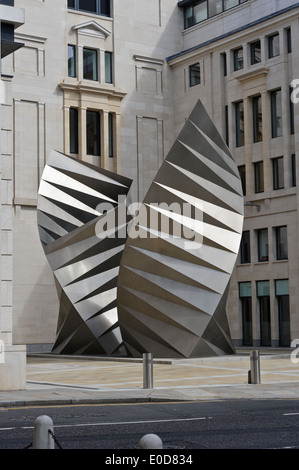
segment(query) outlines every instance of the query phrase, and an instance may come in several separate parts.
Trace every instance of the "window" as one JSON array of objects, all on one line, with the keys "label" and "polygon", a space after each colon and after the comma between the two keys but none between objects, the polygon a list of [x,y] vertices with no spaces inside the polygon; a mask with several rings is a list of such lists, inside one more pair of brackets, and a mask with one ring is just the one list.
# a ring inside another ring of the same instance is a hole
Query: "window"
[{"label": "window", "polygon": [[277,33],[268,37],[268,48],[269,58],[272,58],[279,55],[280,53],[279,38],[279,34]]},{"label": "window", "polygon": [[234,71],[236,71],[242,69],[244,64],[243,55],[243,48],[239,48],[233,51],[234,65]]},{"label": "window", "polygon": [[72,45],[68,45],[68,76],[71,77],[76,77],[76,47]]},{"label": "window", "polygon": [[223,4],[222,0],[209,0],[209,4],[208,2],[209,8],[209,17],[215,16],[223,11]]},{"label": "window", "polygon": [[270,300],[270,292],[269,281],[257,281],[257,294],[259,301],[260,325],[260,336],[261,346],[271,346],[271,323]]},{"label": "window", "polygon": [[189,86],[192,87],[196,85],[200,84],[200,63],[195,63],[197,64],[190,65],[189,68]]},{"label": "window", "polygon": [[275,293],[278,305],[278,312],[279,334],[279,346],[285,346],[289,347],[291,342],[290,331],[290,320],[289,297],[289,282],[287,278],[282,280],[275,280]]},{"label": "window", "polygon": [[246,194],[246,169],[245,165],[242,165],[238,167],[240,177],[241,181],[242,189],[244,197]]},{"label": "window", "polygon": [[243,100],[239,102],[235,103],[235,110],[236,130],[236,147],[240,147],[244,145],[244,107]]},{"label": "window", "polygon": [[252,98],[253,123],[253,140],[254,142],[258,142],[262,141],[262,118],[261,99],[261,95]]},{"label": "window", "polygon": [[110,113],[108,115],[108,132],[109,150],[109,157],[112,158],[113,158],[114,154],[114,124],[113,115],[114,114]]},{"label": "window", "polygon": [[[198,0],[200,1],[195,1],[190,5],[191,2],[188,2],[186,6],[182,5],[184,9],[184,27],[188,28],[209,18],[222,13],[223,11],[237,6],[248,1],[249,0]],[[179,7],[182,2],[179,2]]]},{"label": "window", "polygon": [[221,55],[222,64],[223,76],[227,76],[227,57],[226,53],[224,53],[222,54]]},{"label": "window", "polygon": [[78,110],[75,108],[70,108],[70,114],[69,121],[70,133],[69,131],[70,139],[70,153],[77,154],[78,154]]},{"label": "window", "polygon": [[286,29],[286,34],[287,48],[287,52],[290,53],[292,52],[292,45],[291,32],[291,28],[287,28],[289,29]]},{"label": "window", "polygon": [[241,262],[242,264],[246,263],[250,263],[251,259],[250,246],[250,231],[243,231],[242,235],[241,244]]},{"label": "window", "polygon": [[292,182],[292,186],[295,187],[296,185],[296,156],[297,155],[293,154],[291,156],[291,168]]},{"label": "window", "polygon": [[258,40],[250,44],[251,61],[251,65],[261,62],[261,45],[260,40]]},{"label": "window", "polygon": [[105,53],[105,82],[108,83],[112,83],[112,53],[107,51]]},{"label": "window", "polygon": [[96,81],[98,80],[97,56],[97,52],[96,50],[84,48],[83,51],[83,78],[86,79]]},{"label": "window", "polygon": [[276,254],[277,260],[289,259],[288,258],[288,252],[287,231],[287,226],[279,226],[281,227],[276,227],[275,232],[276,230]]},{"label": "window", "polygon": [[228,147],[229,145],[229,126],[228,109],[228,105],[225,105],[224,111],[225,127],[225,142]]},{"label": "window", "polygon": [[268,240],[268,229],[261,229],[257,231],[258,243],[258,261],[260,262],[264,262],[269,260]]},{"label": "window", "polygon": [[292,98],[293,87],[289,87],[289,106],[290,124],[290,134],[294,134],[295,133],[295,129],[294,112],[294,104]]},{"label": "window", "polygon": [[278,137],[282,135],[282,114],[281,95],[281,91],[279,88],[278,90],[272,91],[270,97],[271,95],[271,120],[272,134],[272,138],[274,138]]},{"label": "window", "polygon": [[272,159],[273,177],[273,189],[276,190],[283,189],[284,187],[284,164],[283,157],[277,157],[279,158]]},{"label": "window", "polygon": [[99,15],[110,16],[111,13],[110,8],[110,0],[68,0],[68,8],[86,12],[98,14]]},{"label": "window", "polygon": [[87,146],[86,151],[88,155],[100,156],[101,152],[100,151],[100,116],[99,112],[95,111],[87,110],[86,113],[86,142]]},{"label": "window", "polygon": [[257,162],[255,163],[254,164],[254,168],[255,188],[255,193],[259,193],[264,191],[264,179],[263,162]]},{"label": "window", "polygon": [[239,285],[239,296],[241,301],[242,311],[242,337],[243,337],[242,341],[244,346],[252,346],[252,303],[251,282],[240,282]]}]

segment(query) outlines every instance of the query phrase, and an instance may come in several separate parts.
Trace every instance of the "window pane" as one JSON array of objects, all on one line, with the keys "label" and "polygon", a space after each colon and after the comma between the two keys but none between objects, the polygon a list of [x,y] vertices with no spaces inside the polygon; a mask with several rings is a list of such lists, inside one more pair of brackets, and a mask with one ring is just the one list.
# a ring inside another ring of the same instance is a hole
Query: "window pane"
[{"label": "window pane", "polygon": [[294,154],[292,154],[291,157],[292,174],[292,186],[295,187],[296,185],[296,155]]},{"label": "window pane", "polygon": [[110,16],[111,12],[110,11],[110,0],[101,0],[100,5],[100,13],[101,15]]},{"label": "window pane", "polygon": [[96,13],[97,12],[96,3],[97,3],[96,0],[79,0],[79,10],[87,11]]},{"label": "window pane", "polygon": [[281,90],[274,90],[276,91],[271,92],[271,116],[272,132],[272,136],[273,138],[278,137],[282,135],[282,116],[281,95]]},{"label": "window pane", "polygon": [[83,48],[83,78],[86,79],[93,80],[97,80],[97,51],[95,50]]},{"label": "window pane", "polygon": [[78,152],[78,110],[75,108],[70,108],[70,153],[73,153],[77,154]]},{"label": "window pane", "polygon": [[264,191],[264,177],[263,166],[263,162],[258,162],[254,164],[254,168],[255,184],[255,193],[259,193]]},{"label": "window pane", "polygon": [[87,150],[87,154],[90,155],[100,156],[100,116],[98,112],[94,111],[86,111],[86,130]]},{"label": "window pane", "polygon": [[259,299],[260,309],[260,318],[261,340],[261,345],[264,346],[271,346],[271,327],[270,304],[270,299],[269,295],[264,297],[260,297]]},{"label": "window pane", "polygon": [[109,137],[108,135],[109,141],[109,157],[111,157],[111,159],[114,155],[114,130],[113,119],[113,115],[114,114],[110,113],[108,115],[108,123]]},{"label": "window pane", "polygon": [[285,295],[277,297],[278,301],[279,319],[279,345],[281,346],[285,346],[289,347],[291,342],[290,329],[290,322],[289,301],[289,297],[288,295]]},{"label": "window pane", "polygon": [[251,44],[251,65],[261,62],[261,44],[259,40]]},{"label": "window pane", "polygon": [[76,58],[75,53],[76,49],[75,46],[71,45],[69,45],[68,48],[68,76],[71,77],[76,77]]},{"label": "window pane", "polygon": [[75,0],[68,0],[68,8],[75,8]]},{"label": "window pane", "polygon": [[279,34],[274,34],[276,35],[271,36],[268,38],[269,52],[269,58],[271,58],[279,55],[280,51],[279,44]]},{"label": "window pane", "polygon": [[239,147],[244,145],[244,108],[243,101],[242,101],[235,104],[235,108],[236,128],[236,146]]},{"label": "window pane", "polygon": [[240,49],[234,50],[234,71],[239,70],[243,68],[243,48],[238,48]]},{"label": "window pane", "polygon": [[269,257],[268,244],[268,229],[260,229],[262,230],[258,230],[258,261],[261,262],[268,261]]},{"label": "window pane", "polygon": [[253,140],[254,142],[258,142],[262,141],[262,117],[261,100],[261,96],[257,96],[252,99],[253,120]]},{"label": "window pane", "polygon": [[193,10],[193,12],[195,24],[200,22],[208,18],[208,10],[207,1],[205,1],[198,4],[199,5],[194,5]]},{"label": "window pane", "polygon": [[108,83],[112,83],[112,53],[106,51],[105,54],[105,82]]},{"label": "window pane", "polygon": [[222,0],[209,0],[209,17],[211,17],[222,12],[223,10]]},{"label": "window pane", "polygon": [[276,240],[277,258],[278,260],[283,259],[287,259],[288,257],[288,253],[287,232],[287,226],[276,227]]},{"label": "window pane", "polygon": [[241,181],[242,188],[243,192],[243,195],[246,195],[246,169],[245,165],[242,165],[238,167],[240,177]]},{"label": "window pane", "polygon": [[200,84],[200,65],[201,64],[197,63],[190,66],[189,67],[189,83],[190,87]]},{"label": "window pane", "polygon": [[193,7],[191,6],[186,8],[185,7],[184,12],[185,28],[191,27],[192,26],[194,21],[193,18]]},{"label": "window pane", "polygon": [[239,294],[240,298],[245,297],[251,297],[252,293],[251,286],[251,282],[240,282],[239,285]]},{"label": "window pane", "polygon": [[226,10],[235,6],[238,5],[239,1],[240,0],[224,0],[224,9]]},{"label": "window pane", "polygon": [[252,301],[251,297],[245,297],[241,299],[242,305],[242,323],[243,341],[243,345],[250,346],[252,345]]},{"label": "window pane", "polygon": [[241,263],[250,263],[251,259],[250,250],[250,232],[248,231],[243,231],[241,242]]},{"label": "window pane", "polygon": [[284,166],[283,157],[279,157],[272,160],[273,170],[273,188],[274,190],[283,189],[284,187]]}]

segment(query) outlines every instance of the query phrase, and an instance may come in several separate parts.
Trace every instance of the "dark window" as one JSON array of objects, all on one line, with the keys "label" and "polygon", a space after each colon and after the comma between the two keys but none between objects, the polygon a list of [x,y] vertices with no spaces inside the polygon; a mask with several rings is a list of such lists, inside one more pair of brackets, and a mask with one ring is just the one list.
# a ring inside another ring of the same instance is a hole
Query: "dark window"
[{"label": "dark window", "polygon": [[113,115],[114,114],[110,113],[108,115],[108,134],[109,146],[109,157],[111,157],[111,159],[114,155],[114,122]]},{"label": "dark window", "polygon": [[192,87],[196,85],[200,84],[200,63],[196,63],[189,66],[189,86]]},{"label": "dark window", "polygon": [[245,165],[242,165],[238,167],[240,177],[241,181],[242,189],[244,197],[246,194],[246,169]]},{"label": "dark window", "polygon": [[253,43],[252,42],[250,46],[251,58],[251,65],[261,62],[261,45],[260,40],[258,40]]},{"label": "dark window", "polygon": [[96,50],[84,48],[83,51],[83,78],[85,79],[92,80],[96,81],[98,78],[97,55],[97,51]]},{"label": "dark window", "polygon": [[272,138],[274,138],[278,137],[282,135],[282,114],[281,95],[281,91],[280,89],[271,92],[271,120],[272,134]]},{"label": "dark window", "polygon": [[258,243],[258,261],[260,262],[264,262],[269,260],[268,238],[268,229],[260,229],[257,231]]},{"label": "dark window", "polygon": [[251,262],[250,243],[250,231],[243,231],[242,235],[241,244],[241,262],[242,264]]},{"label": "dark window", "polygon": [[287,226],[279,226],[281,227],[276,227],[276,251],[277,259],[279,260],[288,259],[288,251],[287,230]]},{"label": "dark window", "polygon": [[239,102],[235,103],[235,110],[236,130],[236,147],[240,147],[244,145],[244,107],[243,100]]},{"label": "dark window", "polygon": [[243,48],[239,48],[233,51],[234,63],[234,71],[242,69],[244,64],[243,53]]},{"label": "dark window", "polygon": [[282,280],[275,280],[275,292],[278,304],[278,311],[279,333],[279,346],[285,346],[289,347],[291,342],[290,331],[290,319],[289,296],[289,282],[286,278]]},{"label": "dark window", "polygon": [[105,82],[108,83],[112,83],[112,53],[107,51],[105,53]]},{"label": "dark window", "polygon": [[271,323],[270,300],[270,296],[269,281],[257,281],[257,295],[259,300],[260,320],[260,336],[261,346],[271,346]]},{"label": "dark window", "polygon": [[228,105],[225,105],[224,113],[225,123],[225,140],[227,147],[229,144],[229,126],[228,109]]},{"label": "dark window", "polygon": [[70,153],[78,154],[78,110],[75,108],[70,108],[70,113],[69,117],[70,121],[69,120],[70,130]]},{"label": "dark window", "polygon": [[290,134],[294,134],[295,132],[294,111],[294,105],[293,101],[291,97],[293,91],[292,87],[289,87],[289,102],[290,120]]},{"label": "dark window", "polygon": [[291,28],[288,28],[286,31],[287,48],[287,52],[290,53],[292,52],[292,43],[291,32]]},{"label": "dark window", "polygon": [[110,4],[110,0],[68,0],[68,8],[97,14],[99,15],[110,16],[111,14]]},{"label": "dark window", "polygon": [[87,150],[87,154],[90,155],[100,156],[100,116],[99,112],[87,110],[86,115],[86,136]]},{"label": "dark window", "polygon": [[254,168],[255,188],[255,193],[259,193],[264,191],[264,179],[263,162],[257,162],[255,163],[254,164]]},{"label": "dark window", "polygon": [[279,34],[277,33],[268,37],[268,46],[269,58],[271,58],[279,55],[280,53],[279,38]]},{"label": "dark window", "polygon": [[68,76],[71,77],[76,77],[76,47],[72,45],[69,45],[68,48]]},{"label": "dark window", "polygon": [[240,282],[239,285],[239,296],[241,301],[242,309],[242,334],[243,338],[242,341],[244,346],[252,346],[252,307],[251,286],[251,282]]},{"label": "dark window", "polygon": [[283,157],[277,157],[279,158],[272,159],[273,175],[273,188],[274,190],[283,189],[284,187],[284,164]]},{"label": "dark window", "polygon": [[95,0],[79,0],[79,10],[87,11],[90,12],[97,13],[97,1]]},{"label": "dark window", "polygon": [[297,155],[293,154],[291,156],[291,163],[292,179],[292,186],[295,187],[296,185],[296,156]]},{"label": "dark window", "polygon": [[263,137],[262,132],[262,115],[261,100],[261,96],[259,95],[260,96],[253,97],[252,101],[253,119],[253,140],[254,142],[258,142],[262,141]]},{"label": "dark window", "polygon": [[[188,28],[207,19],[208,18],[220,14],[224,11],[239,5],[248,1],[249,0],[198,0],[200,1],[188,2],[186,6],[182,5],[184,9],[184,27]],[[186,3],[179,0],[179,7],[181,3]]]},{"label": "dark window", "polygon": [[226,53],[222,53],[224,54],[221,54],[223,71],[223,76],[227,76],[227,58]]},{"label": "dark window", "polygon": [[209,0],[208,4],[209,6],[209,17],[215,16],[223,11],[223,4],[222,0]]}]

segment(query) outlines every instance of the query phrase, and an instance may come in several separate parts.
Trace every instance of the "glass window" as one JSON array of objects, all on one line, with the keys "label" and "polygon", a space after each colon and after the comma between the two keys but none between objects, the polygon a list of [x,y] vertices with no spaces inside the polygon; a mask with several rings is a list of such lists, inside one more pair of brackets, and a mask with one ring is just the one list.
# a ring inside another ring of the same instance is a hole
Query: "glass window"
[{"label": "glass window", "polygon": [[84,48],[83,51],[83,78],[85,79],[92,80],[96,81],[98,76],[97,65],[97,52],[96,50]]},{"label": "glass window", "polygon": [[70,108],[70,113],[69,117],[70,121],[69,120],[70,134],[70,153],[77,154],[78,152],[78,110],[75,108]]},{"label": "glass window", "polygon": [[223,11],[223,7],[222,0],[209,0],[209,17],[215,16]]},{"label": "glass window", "polygon": [[269,281],[257,281],[257,293],[259,301],[260,321],[260,336],[261,346],[271,346],[271,323],[270,300],[270,294]]},{"label": "glass window", "polygon": [[292,177],[292,186],[295,187],[296,185],[296,156],[297,155],[293,154],[291,156],[291,161]]},{"label": "glass window", "polygon": [[74,10],[75,6],[75,0],[68,0],[68,8],[73,8]]},{"label": "glass window", "polygon": [[278,137],[282,135],[282,114],[281,95],[281,91],[280,89],[271,92],[271,120],[272,134],[272,138],[274,138]]},{"label": "glass window", "polygon": [[68,0],[68,8],[97,14],[99,15],[110,16],[111,11],[110,8],[110,0]]},{"label": "glass window", "polygon": [[244,107],[243,100],[239,102],[235,103],[235,109],[236,129],[236,146],[239,147],[244,145]]},{"label": "glass window", "polygon": [[247,231],[243,231],[242,235],[241,244],[241,262],[242,264],[251,262],[250,243],[250,232],[249,230]]},{"label": "glass window", "polygon": [[288,251],[287,230],[287,226],[279,226],[281,227],[276,227],[276,251],[277,259],[280,260],[284,259],[288,259]]},{"label": "glass window", "polygon": [[189,67],[189,86],[192,87],[196,85],[200,84],[200,63],[197,63],[190,66]]},{"label": "glass window", "polygon": [[80,10],[97,13],[97,1],[95,0],[79,0],[79,2],[78,9]]},{"label": "glass window", "polygon": [[112,53],[107,51],[105,53],[105,82],[108,83],[112,83]]},{"label": "glass window", "polygon": [[242,69],[244,64],[243,53],[243,48],[239,48],[233,51],[234,63],[234,71]]},{"label": "glass window", "polygon": [[289,347],[291,342],[290,331],[290,319],[289,296],[289,282],[286,278],[282,280],[275,280],[275,292],[277,300],[278,306],[279,335],[279,346],[285,346]]},{"label": "glass window", "polygon": [[68,45],[68,76],[71,77],[76,77],[76,47],[72,45]]},{"label": "glass window", "polygon": [[292,98],[293,87],[289,87],[289,106],[290,124],[290,134],[294,134],[295,133],[295,129],[294,112],[294,104]]},{"label": "glass window", "polygon": [[100,156],[100,116],[99,112],[87,110],[86,115],[86,132],[87,154],[90,155]]},{"label": "glass window", "polygon": [[238,167],[240,177],[241,181],[241,183],[244,197],[246,194],[246,169],[245,165],[242,165]]},{"label": "glass window", "polygon": [[250,346],[252,345],[252,307],[251,286],[251,282],[240,282],[239,285],[239,294],[241,302],[242,308],[242,321],[243,345]]},{"label": "glass window", "polygon": [[283,189],[284,187],[284,164],[283,157],[277,157],[279,158],[272,159],[273,175],[273,188],[274,190]]},{"label": "glass window", "polygon": [[194,5],[193,8],[194,24],[196,24],[208,18],[208,4],[207,0],[206,0]]},{"label": "glass window", "polygon": [[109,146],[109,157],[113,158],[114,154],[114,122],[113,115],[114,114],[110,113],[108,115],[108,130],[109,136],[108,134]]},{"label": "glass window", "polygon": [[263,138],[262,133],[262,115],[261,100],[261,96],[259,95],[260,96],[253,97],[252,101],[253,119],[253,140],[254,142],[258,142],[262,141]]},{"label": "glass window", "polygon": [[[224,9],[226,10],[238,5],[239,3],[239,0],[224,0]],[[240,2],[241,4],[242,2],[242,1]]]},{"label": "glass window", "polygon": [[259,193],[264,191],[264,179],[263,162],[257,162],[255,164],[254,162],[254,167],[255,187],[255,193]]},{"label": "glass window", "polygon": [[261,45],[260,40],[257,40],[250,45],[251,59],[251,65],[261,62]]},{"label": "glass window", "polygon": [[225,105],[224,113],[225,125],[225,142],[228,147],[229,145],[229,122],[228,109],[228,105]]},{"label": "glass window", "polygon": [[268,229],[261,229],[257,231],[258,241],[258,261],[260,262],[264,262],[269,260],[268,236]]},{"label": "glass window", "polygon": [[286,31],[287,48],[287,52],[290,53],[292,52],[292,45],[291,32],[291,28],[288,28]]},{"label": "glass window", "polygon": [[227,57],[226,53],[222,53],[224,54],[221,54],[222,65],[223,69],[223,76],[227,76]]},{"label": "glass window", "polygon": [[279,35],[277,32],[276,34],[269,36],[268,39],[269,58],[271,58],[279,55],[280,53],[279,39]]}]

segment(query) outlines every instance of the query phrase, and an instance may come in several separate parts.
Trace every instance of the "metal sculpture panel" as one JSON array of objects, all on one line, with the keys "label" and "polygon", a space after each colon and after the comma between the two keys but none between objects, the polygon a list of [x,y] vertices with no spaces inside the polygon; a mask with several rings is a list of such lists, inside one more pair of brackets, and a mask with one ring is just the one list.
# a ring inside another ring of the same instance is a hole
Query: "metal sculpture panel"
[{"label": "metal sculpture panel", "polygon": [[120,267],[117,298],[118,314],[123,340],[129,355],[138,356],[145,352],[153,353],[155,357],[191,357],[234,354],[225,308],[229,282],[239,249],[243,222],[243,197],[239,173],[233,158],[201,103],[198,102],[150,187],[128,236]]}]

